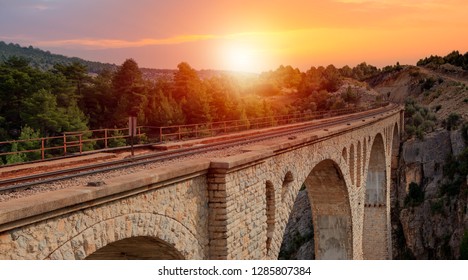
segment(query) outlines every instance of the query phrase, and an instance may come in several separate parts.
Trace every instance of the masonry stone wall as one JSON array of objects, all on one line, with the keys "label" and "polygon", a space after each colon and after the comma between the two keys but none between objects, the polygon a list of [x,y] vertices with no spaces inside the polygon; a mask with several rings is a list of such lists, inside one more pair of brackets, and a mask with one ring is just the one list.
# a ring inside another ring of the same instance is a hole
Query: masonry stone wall
[{"label": "masonry stone wall", "polygon": [[[363,259],[363,245],[368,246],[369,240],[363,240],[363,233],[369,226],[364,224],[364,210],[366,190],[366,181],[372,145],[377,135],[382,135],[385,144],[392,144],[394,124],[399,124],[399,114],[374,124],[320,141],[314,141],[312,134],[299,139],[281,139],[281,145],[274,144],[251,148],[249,153],[244,154],[235,159],[222,159],[212,164],[211,177],[212,197],[218,197],[219,207],[212,222],[217,223],[213,230],[218,232],[209,239],[220,245],[212,248],[211,258],[228,259],[276,259],[281,245],[283,234],[297,194],[302,185],[306,182],[314,214],[314,229],[319,230],[325,224],[331,225],[322,232],[331,232],[340,237],[344,247],[349,246],[344,252],[336,252],[335,257]],[[307,185],[307,181],[317,177],[312,171],[318,164],[328,160],[333,162],[335,167],[322,170],[331,173],[322,175],[324,181],[336,172],[340,173],[336,182],[332,180],[322,183],[321,191],[318,180]],[[381,207],[384,214],[379,216],[378,226],[384,229],[376,235],[386,243],[389,238],[387,214],[390,210],[388,204],[382,203]],[[340,182],[344,186],[340,193],[321,194],[326,187],[331,187]],[[373,257],[384,259],[389,258],[387,249],[389,244],[383,244],[385,251]],[[385,157],[385,169],[390,167],[390,157]],[[379,154],[388,154],[385,145],[377,148],[382,150]],[[316,244],[320,244],[320,232],[315,232]],[[311,143],[298,148],[295,143]],[[323,139],[330,132],[325,132],[317,138]],[[384,191],[385,201],[389,199],[388,191]],[[388,180],[384,183],[387,190],[389,185]],[[353,156],[348,155],[348,151],[353,151]],[[367,220],[368,223],[375,224],[372,220]],[[336,226],[341,224],[341,230]],[[333,202],[334,197],[339,199]]]},{"label": "masonry stone wall", "polygon": [[170,185],[136,195],[124,198],[49,219],[5,232],[0,234],[0,259],[83,259],[105,246],[114,242],[128,238],[144,236],[157,238],[169,244],[186,259],[203,259],[208,258],[208,235],[207,231],[208,211],[208,198],[205,176],[199,176],[180,183]]}]

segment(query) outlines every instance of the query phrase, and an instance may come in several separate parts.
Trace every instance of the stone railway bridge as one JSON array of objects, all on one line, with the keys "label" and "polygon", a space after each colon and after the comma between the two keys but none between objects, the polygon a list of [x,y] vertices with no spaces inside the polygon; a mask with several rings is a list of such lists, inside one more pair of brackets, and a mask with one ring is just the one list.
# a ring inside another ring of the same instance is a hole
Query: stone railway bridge
[{"label": "stone railway bridge", "polygon": [[217,159],[197,159],[107,180],[106,185],[98,187],[77,187],[21,198],[0,203],[0,259],[277,259],[286,225],[296,197],[301,187],[306,187],[312,209],[316,258],[321,259],[391,259],[390,198],[389,192],[392,168],[396,168],[400,134],[403,126],[403,109],[398,107],[376,117],[336,126],[297,137],[284,138],[283,142],[247,147],[244,153]]}]

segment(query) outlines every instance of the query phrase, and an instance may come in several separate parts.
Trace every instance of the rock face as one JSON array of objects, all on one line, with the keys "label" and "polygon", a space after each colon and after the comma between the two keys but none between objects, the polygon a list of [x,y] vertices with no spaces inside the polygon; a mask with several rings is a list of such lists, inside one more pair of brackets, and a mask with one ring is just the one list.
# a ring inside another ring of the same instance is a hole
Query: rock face
[{"label": "rock face", "polygon": [[[398,169],[393,171],[392,178],[391,200],[392,204],[392,225],[393,259],[458,259],[460,254],[460,244],[464,233],[468,228],[468,201],[467,197],[468,191],[467,182],[468,178],[464,178],[461,184],[459,193],[450,195],[442,191],[442,187],[448,180],[444,174],[444,167],[449,157],[459,155],[467,148],[460,131],[449,131],[441,129],[425,136],[423,141],[412,139],[403,143],[401,147]],[[315,259],[314,248],[312,216],[311,209],[306,190],[301,190],[297,197],[285,231],[279,257],[281,259]],[[409,200],[410,186],[415,184],[420,187],[424,195],[421,201]]]},{"label": "rock face", "polygon": [[[448,179],[444,175],[444,167],[449,157],[458,155],[466,148],[460,131],[452,131],[440,130],[426,136],[424,141],[410,140],[402,144],[398,170],[393,178],[391,193],[392,203],[392,221],[393,259],[458,259],[461,239],[468,226],[466,180],[461,181],[459,193],[448,193],[441,190]],[[414,194],[418,188],[424,193],[423,199],[416,199]],[[410,185],[415,188],[410,191]]]},{"label": "rock face", "polygon": [[285,231],[282,244],[279,255],[279,259],[300,260],[308,260],[315,259],[312,217],[311,207],[310,205],[306,190],[301,190],[298,194],[288,221]]}]

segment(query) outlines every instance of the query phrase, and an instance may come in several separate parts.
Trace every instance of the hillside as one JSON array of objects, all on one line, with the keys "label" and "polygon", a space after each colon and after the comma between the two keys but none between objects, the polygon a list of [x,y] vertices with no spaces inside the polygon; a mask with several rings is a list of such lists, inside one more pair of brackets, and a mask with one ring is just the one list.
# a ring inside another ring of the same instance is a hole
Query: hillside
[{"label": "hillside", "polygon": [[17,44],[10,43],[8,44],[0,40],[0,62],[4,62],[10,57],[15,56],[25,58],[28,60],[31,66],[43,70],[49,70],[56,64],[71,64],[75,62],[85,65],[90,73],[99,73],[106,69],[110,70],[114,70],[118,67],[114,64],[111,64],[98,62],[88,61],[80,58],[63,56],[64,55],[53,54],[48,51],[44,51],[40,49],[31,46],[27,47],[23,47]]},{"label": "hillside", "polygon": [[436,70],[424,67],[412,66],[405,66],[402,70],[378,75],[367,81],[374,89],[393,102],[402,103],[409,99],[413,99],[419,104],[431,110],[436,116],[439,121],[445,120],[452,113],[458,113],[463,119],[468,120],[468,71],[465,71],[461,68],[446,64]]}]

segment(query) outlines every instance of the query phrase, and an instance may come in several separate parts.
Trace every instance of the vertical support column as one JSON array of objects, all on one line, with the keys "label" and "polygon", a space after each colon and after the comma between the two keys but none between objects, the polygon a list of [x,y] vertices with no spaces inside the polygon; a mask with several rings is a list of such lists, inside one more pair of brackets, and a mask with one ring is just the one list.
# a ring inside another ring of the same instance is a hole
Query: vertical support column
[{"label": "vertical support column", "polygon": [[265,169],[264,158],[273,152],[262,150],[248,152],[232,157],[211,161],[210,169],[207,175],[209,200],[208,201],[209,213],[208,217],[209,259],[264,259],[267,255],[267,230],[268,226],[266,204]]},{"label": "vertical support column", "polygon": [[228,238],[227,227],[228,220],[227,215],[227,203],[226,199],[227,195],[226,184],[226,169],[222,169],[212,168],[207,175],[209,200],[208,204],[209,210],[208,222],[209,244],[209,259],[225,260],[228,256],[227,247]]},{"label": "vertical support column", "polygon": [[365,193],[364,215],[363,224],[363,255],[364,259],[370,259],[374,260],[381,259],[389,259],[389,244],[388,242],[390,233],[388,231],[389,220],[388,219],[389,215],[388,190],[389,185],[388,180],[389,176],[388,171],[389,164],[388,157],[386,157],[385,146],[383,135],[380,132],[374,139],[370,153],[367,175]]}]

